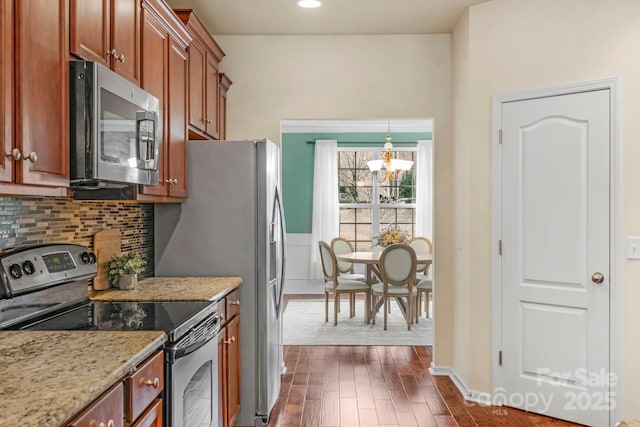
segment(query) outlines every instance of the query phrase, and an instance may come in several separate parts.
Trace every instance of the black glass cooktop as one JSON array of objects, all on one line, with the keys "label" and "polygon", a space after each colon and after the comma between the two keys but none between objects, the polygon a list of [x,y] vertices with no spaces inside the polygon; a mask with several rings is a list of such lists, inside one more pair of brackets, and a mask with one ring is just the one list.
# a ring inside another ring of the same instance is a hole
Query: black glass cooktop
[{"label": "black glass cooktop", "polygon": [[152,330],[163,331],[167,333],[169,342],[175,342],[192,328],[216,312],[216,304],[211,302],[87,302],[86,304],[66,310],[62,312],[19,326],[24,330],[106,330],[110,331],[117,330],[123,331]]}]

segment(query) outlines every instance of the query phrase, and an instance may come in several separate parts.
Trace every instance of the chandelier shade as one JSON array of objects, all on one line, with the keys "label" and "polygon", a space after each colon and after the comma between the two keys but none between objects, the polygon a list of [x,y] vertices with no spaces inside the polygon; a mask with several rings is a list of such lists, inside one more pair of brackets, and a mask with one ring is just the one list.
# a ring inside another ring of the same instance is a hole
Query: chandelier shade
[{"label": "chandelier shade", "polygon": [[[397,179],[401,179],[403,175],[409,171],[413,165],[413,161],[393,158],[392,153],[393,146],[391,142],[390,129],[390,124],[389,122],[384,150],[381,154],[382,159],[368,160],[367,165],[374,176],[382,183],[388,180],[390,183]],[[384,174],[379,173],[384,168]]]}]

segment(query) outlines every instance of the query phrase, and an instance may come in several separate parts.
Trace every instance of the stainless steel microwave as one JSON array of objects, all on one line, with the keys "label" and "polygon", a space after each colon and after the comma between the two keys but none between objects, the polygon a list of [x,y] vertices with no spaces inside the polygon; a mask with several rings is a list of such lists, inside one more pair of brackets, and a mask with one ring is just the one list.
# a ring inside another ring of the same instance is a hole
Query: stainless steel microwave
[{"label": "stainless steel microwave", "polygon": [[71,185],[85,189],[98,188],[117,188],[134,184],[153,185],[158,184],[158,154],[162,141],[161,107],[158,99],[99,63],[86,61],[71,61],[70,66],[70,122],[71,126],[70,133],[71,150],[70,163]]}]

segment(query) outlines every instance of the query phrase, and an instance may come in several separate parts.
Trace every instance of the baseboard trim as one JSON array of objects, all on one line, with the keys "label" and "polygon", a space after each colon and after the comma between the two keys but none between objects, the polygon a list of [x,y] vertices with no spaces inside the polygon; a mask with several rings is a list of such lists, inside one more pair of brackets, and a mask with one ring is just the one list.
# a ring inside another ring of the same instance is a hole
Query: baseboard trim
[{"label": "baseboard trim", "polygon": [[465,400],[485,405],[493,405],[491,393],[482,392],[469,388],[465,383],[458,375],[453,367],[449,366],[437,366],[432,363],[429,369],[430,373],[434,376],[446,376],[450,378],[457,388]]}]

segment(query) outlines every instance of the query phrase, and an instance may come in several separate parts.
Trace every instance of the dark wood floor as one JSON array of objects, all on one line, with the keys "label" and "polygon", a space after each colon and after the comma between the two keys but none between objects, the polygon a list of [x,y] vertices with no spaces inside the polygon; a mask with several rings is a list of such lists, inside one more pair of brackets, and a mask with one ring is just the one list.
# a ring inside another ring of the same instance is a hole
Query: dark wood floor
[{"label": "dark wood floor", "polygon": [[403,427],[420,426],[572,426],[573,424],[509,408],[480,406],[465,401],[449,378],[431,376],[428,370],[431,360],[431,347],[392,346],[285,346],[285,361],[288,371],[284,376],[279,398],[273,410],[270,426],[294,427],[337,426],[348,427],[352,426],[373,427],[382,425]]}]

